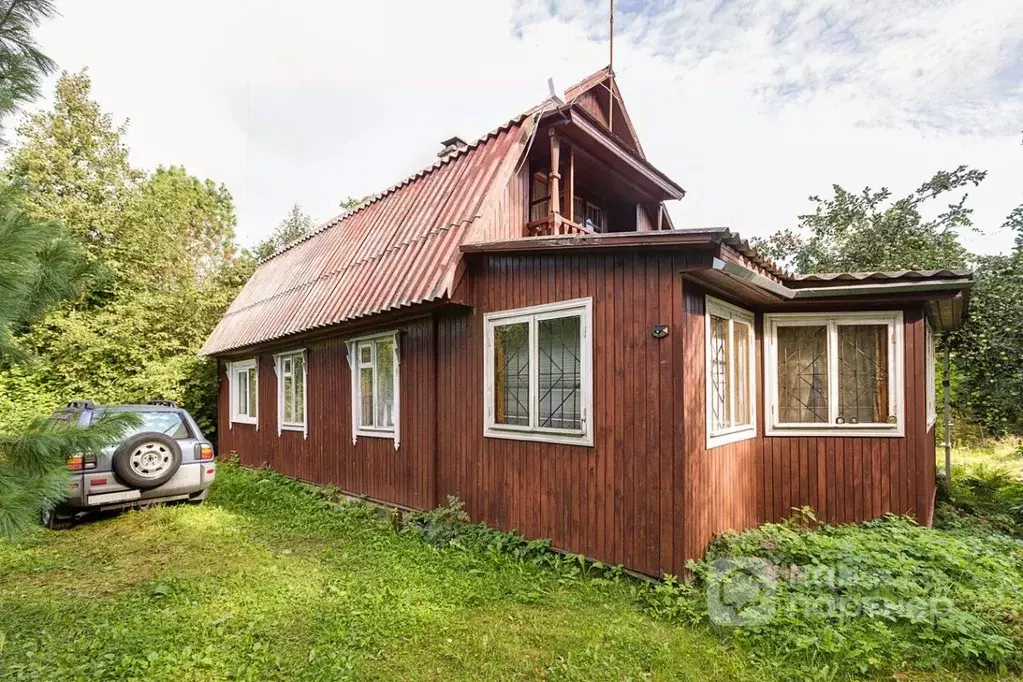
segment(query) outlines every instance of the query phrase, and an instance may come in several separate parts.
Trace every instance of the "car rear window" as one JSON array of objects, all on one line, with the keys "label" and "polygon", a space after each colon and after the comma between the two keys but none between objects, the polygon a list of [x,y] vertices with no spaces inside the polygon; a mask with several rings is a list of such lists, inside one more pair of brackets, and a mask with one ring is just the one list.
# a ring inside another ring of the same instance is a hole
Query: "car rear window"
[{"label": "car rear window", "polygon": [[[143,422],[138,426],[130,428],[125,432],[124,437],[126,439],[143,432],[156,432],[165,434],[175,439],[186,439],[190,437],[190,433],[181,413],[170,411],[137,411],[133,413],[138,415]],[[101,412],[96,410],[93,414],[92,420],[94,421],[100,418]]]}]

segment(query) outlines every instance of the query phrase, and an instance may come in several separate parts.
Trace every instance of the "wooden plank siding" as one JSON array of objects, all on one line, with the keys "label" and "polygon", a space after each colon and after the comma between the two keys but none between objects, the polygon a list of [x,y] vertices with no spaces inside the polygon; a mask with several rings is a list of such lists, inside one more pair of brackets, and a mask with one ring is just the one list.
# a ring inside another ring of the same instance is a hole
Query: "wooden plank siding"
[{"label": "wooden plank siding", "polygon": [[[308,342],[308,440],[294,432],[277,433],[276,386],[272,354],[260,353],[259,428],[228,423],[227,383],[221,374],[220,450],[237,453],[246,466],[266,464],[293,477],[334,485],[348,493],[413,508],[428,509],[457,495],[473,519],[532,538],[550,538],[554,547],[654,576],[683,573],[686,560],[701,557],[715,534],[787,517],[793,507],[813,506],[822,519],[835,522],[863,521],[890,512],[911,514],[929,524],[934,506],[934,430],[925,423],[923,305],[905,306],[905,438],[764,437],[762,311],[756,308],[756,438],[706,449],[705,382],[705,290],[679,274],[707,254],[696,250],[655,251],[610,250],[589,253],[481,254],[468,260],[456,297],[462,303],[401,324],[401,448],[396,452],[390,439],[361,438],[352,446],[350,373],[343,339],[334,337]],[[593,300],[593,447],[483,437],[484,313],[586,297]],[[668,337],[654,339],[651,326],[668,325]]]},{"label": "wooden plank siding", "polygon": [[[528,537],[550,537],[553,546],[653,575],[679,572],[683,566],[680,459],[683,410],[677,391],[681,374],[682,283],[677,274],[687,256],[684,252],[654,254],[619,253],[572,255],[487,256],[469,267],[470,290],[465,294],[474,312],[440,319],[438,344],[439,412],[442,421],[438,439],[438,495],[458,495],[471,515],[504,530],[517,530]],[[487,313],[583,297],[593,298],[594,447],[487,438],[483,437],[483,315]],[[651,336],[651,325],[669,324],[669,336],[661,340]],[[447,429],[443,415],[457,415],[458,422]]]},{"label": "wooden plank siding", "polygon": [[436,505],[434,481],[435,451],[434,351],[436,338],[433,320],[426,318],[399,325],[401,418],[401,443],[397,452],[391,439],[360,437],[354,446],[351,437],[351,376],[344,339],[333,338],[305,345],[308,364],[307,411],[308,439],[299,431],[277,431],[277,385],[273,354],[257,354],[259,374],[258,425],[231,424],[225,363],[220,366],[219,448],[223,454],[237,454],[245,466],[267,465],[277,471],[302,480],[334,485],[344,492],[411,508],[427,509]]}]

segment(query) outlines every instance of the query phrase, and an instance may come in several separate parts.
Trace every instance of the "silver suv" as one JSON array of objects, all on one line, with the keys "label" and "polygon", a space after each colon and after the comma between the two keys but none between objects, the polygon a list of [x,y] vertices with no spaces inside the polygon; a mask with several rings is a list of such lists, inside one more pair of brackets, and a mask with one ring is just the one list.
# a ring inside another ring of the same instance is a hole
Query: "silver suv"
[{"label": "silver suv", "polygon": [[74,455],[67,462],[73,474],[66,501],[54,509],[42,512],[42,524],[51,529],[68,528],[75,519],[91,511],[105,511],[159,503],[183,501],[198,504],[205,500],[216,473],[213,448],[188,412],[169,401],[155,401],[147,405],[96,406],[92,401],[72,401],[66,408],[56,413],[53,418],[86,426],[110,412],[132,412],[141,420],[139,426],[129,429],[119,442],[98,452]]}]

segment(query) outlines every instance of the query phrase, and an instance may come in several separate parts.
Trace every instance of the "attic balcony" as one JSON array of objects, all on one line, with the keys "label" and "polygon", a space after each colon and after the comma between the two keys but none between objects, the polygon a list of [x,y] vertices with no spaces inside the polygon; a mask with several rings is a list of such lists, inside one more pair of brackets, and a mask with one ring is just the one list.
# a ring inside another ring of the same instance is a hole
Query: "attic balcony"
[{"label": "attic balcony", "polygon": [[523,236],[585,235],[603,233],[656,231],[671,228],[662,201],[682,198],[684,191],[658,171],[633,149],[627,148],[604,127],[585,112],[570,106],[552,113],[557,115],[552,121],[541,121],[527,156],[521,178],[525,185],[526,209]]}]

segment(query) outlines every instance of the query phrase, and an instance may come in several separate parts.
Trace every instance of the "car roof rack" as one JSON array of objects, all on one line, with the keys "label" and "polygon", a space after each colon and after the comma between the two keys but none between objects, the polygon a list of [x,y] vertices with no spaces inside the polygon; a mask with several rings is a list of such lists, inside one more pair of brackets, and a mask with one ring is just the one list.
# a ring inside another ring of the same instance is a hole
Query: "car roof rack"
[{"label": "car roof rack", "polygon": [[169,400],[165,400],[159,399],[157,400],[151,400],[148,404],[152,406],[158,406],[172,408],[177,408],[178,406],[176,402]]},{"label": "car roof rack", "polygon": [[80,400],[76,399],[68,402],[67,407],[69,409],[84,409],[86,410],[95,408],[95,403],[91,400]]}]

